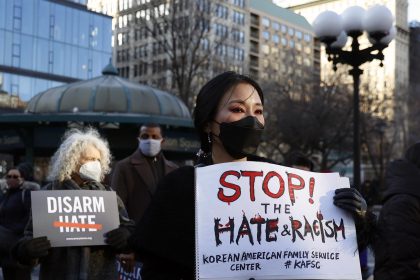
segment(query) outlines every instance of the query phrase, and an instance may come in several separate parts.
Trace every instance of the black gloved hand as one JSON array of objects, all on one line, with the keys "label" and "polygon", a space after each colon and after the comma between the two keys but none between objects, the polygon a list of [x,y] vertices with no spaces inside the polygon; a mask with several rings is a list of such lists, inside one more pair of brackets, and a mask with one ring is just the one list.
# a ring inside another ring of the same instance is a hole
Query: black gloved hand
[{"label": "black gloved hand", "polygon": [[46,236],[25,240],[19,247],[18,252],[18,258],[24,263],[26,263],[33,259],[34,259],[47,256],[49,252],[48,251],[51,247],[51,246],[50,242]]},{"label": "black gloved hand", "polygon": [[124,227],[120,227],[118,228],[110,231],[105,234],[106,240],[105,238],[105,242],[109,245],[115,250],[119,252],[122,252],[127,249],[128,245],[128,240],[131,235],[130,231],[126,228]]},{"label": "black gloved hand", "polygon": [[357,189],[353,188],[341,188],[335,190],[335,194],[333,198],[333,202],[336,206],[348,211],[352,213],[355,218],[364,218],[366,214],[367,209],[367,205],[365,200]]}]

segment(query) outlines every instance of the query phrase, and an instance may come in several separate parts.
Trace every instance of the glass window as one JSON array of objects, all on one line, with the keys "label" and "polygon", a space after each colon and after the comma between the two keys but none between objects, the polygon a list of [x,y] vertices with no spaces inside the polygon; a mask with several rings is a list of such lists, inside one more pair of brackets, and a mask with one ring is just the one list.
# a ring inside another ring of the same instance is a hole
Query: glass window
[{"label": "glass window", "polygon": [[5,47],[4,56],[5,64],[10,66],[12,63],[11,59],[12,57],[12,47],[13,39],[12,41],[13,35],[12,37],[12,32],[6,31],[5,34]]},{"label": "glass window", "polygon": [[[35,30],[36,26],[34,26],[34,14],[35,6],[37,2],[35,1],[26,1],[24,5],[22,7],[22,27],[21,32],[28,35],[34,35]],[[0,11],[1,9],[1,3],[0,5]]]},{"label": "glass window", "polygon": [[48,33],[49,28],[50,12],[50,7],[51,3],[46,1],[39,1],[39,14],[37,19],[38,25],[37,31],[37,35],[42,38],[49,38],[49,31]]},{"label": "glass window", "polygon": [[18,67],[20,67],[20,58],[21,49],[20,44],[12,44],[12,65]]},{"label": "glass window", "polygon": [[111,47],[112,38],[112,34],[113,34],[111,21],[109,19],[103,18],[102,19],[102,26],[98,34],[99,38],[98,40],[103,42],[98,44],[102,45],[101,50],[109,53],[109,55],[112,51],[112,45]]},{"label": "glass window", "polygon": [[48,41],[44,39],[35,39],[36,53],[35,59],[36,61],[36,68],[35,70],[43,72],[48,72],[49,46]]},{"label": "glass window", "polygon": [[245,7],[245,0],[234,0],[234,5],[238,6],[239,7],[243,7],[241,8]]},{"label": "glass window", "polygon": [[55,5],[55,9],[54,13],[55,17],[55,20],[53,28],[54,36],[54,40],[62,42],[65,42],[65,38],[68,34],[65,34],[66,28],[66,14],[65,7],[60,5]]},{"label": "glass window", "polygon": [[287,45],[287,39],[283,37],[282,36],[281,41],[282,45],[285,46]]},{"label": "glass window", "polygon": [[304,40],[308,42],[309,42],[313,39],[311,39],[311,35],[306,33],[304,35]]},{"label": "glass window", "polygon": [[229,10],[226,6],[219,4],[217,4],[216,7],[216,15],[220,18],[226,19],[228,18]]},{"label": "glass window", "polygon": [[22,76],[18,76],[19,90],[19,98],[24,101],[29,101],[35,93],[31,91],[32,78]]},{"label": "glass window", "polygon": [[281,28],[282,33],[286,33],[287,31],[287,26],[283,24],[282,23]]},{"label": "glass window", "polygon": [[6,2],[5,17],[4,16],[6,30],[10,30],[9,31],[13,30],[13,25],[12,27],[13,21],[13,13],[12,13],[14,1],[4,1]]},{"label": "glass window", "polygon": [[265,40],[269,40],[270,38],[270,32],[266,31],[263,31],[262,35]]},{"label": "glass window", "polygon": [[277,44],[278,44],[280,39],[278,35],[274,34],[272,37],[273,42]]},{"label": "glass window", "polygon": [[273,20],[272,24],[272,28],[277,31],[281,30],[280,29],[280,24],[278,22],[274,22]]},{"label": "glass window", "polygon": [[0,29],[0,64],[5,64],[5,41],[6,43],[5,33],[4,31]]},{"label": "glass window", "polygon": [[74,10],[72,18],[73,18],[72,23],[72,44],[74,45],[78,45],[79,43],[79,18],[80,14],[79,12]]},{"label": "glass window", "polygon": [[238,24],[244,25],[245,23],[245,14],[237,11],[233,11],[233,22],[237,23]]},{"label": "glass window", "polygon": [[288,32],[290,36],[294,36],[294,29],[290,27],[289,28]]},{"label": "glass window", "polygon": [[16,5],[16,3],[13,8],[13,30],[16,31],[21,31],[22,22],[22,9],[20,5]]},{"label": "glass window", "polygon": [[89,16],[87,13],[83,12],[79,12],[80,15],[78,23],[79,23],[79,32],[78,36],[79,38],[79,42],[78,44],[79,46],[88,47],[89,39]]},{"label": "glass window", "polygon": [[73,21],[77,20],[73,18],[73,9],[66,9],[65,12],[65,25],[64,42],[70,44],[72,43],[73,35],[73,31],[72,29],[73,25]]},{"label": "glass window", "polygon": [[5,22],[6,18],[6,0],[0,0],[0,29],[5,28],[6,24]]},{"label": "glass window", "polygon": [[263,53],[265,54],[269,54],[270,50],[269,46],[265,44],[263,44],[261,48]]},{"label": "glass window", "polygon": [[72,55],[71,50],[72,50],[70,45],[66,44],[64,44],[63,47],[64,48],[63,51],[64,52],[63,59],[63,65],[65,65],[63,69],[63,75],[68,76],[72,76],[71,69],[71,65]]},{"label": "glass window", "polygon": [[21,66],[23,68],[34,70],[33,62],[34,54],[34,41],[32,36],[22,35],[21,38]]},{"label": "glass window", "polygon": [[270,25],[270,20],[267,18],[263,17],[261,21],[262,25],[265,26],[269,27]]},{"label": "glass window", "polygon": [[53,46],[54,50],[53,59],[53,70],[54,74],[63,75],[64,75],[64,71],[65,63],[64,65],[65,60],[64,55],[65,53],[64,44],[60,43],[54,43]]},{"label": "glass window", "polygon": [[290,40],[289,42],[289,46],[292,48],[296,47],[295,46],[295,44],[294,40]]},{"label": "glass window", "polygon": [[78,72],[77,77],[83,79],[87,79],[88,77],[87,73],[88,71],[88,50],[81,48],[79,48],[78,53],[78,64],[77,68]]},{"label": "glass window", "polygon": [[295,35],[298,39],[302,39],[302,32],[297,30],[296,31]]}]

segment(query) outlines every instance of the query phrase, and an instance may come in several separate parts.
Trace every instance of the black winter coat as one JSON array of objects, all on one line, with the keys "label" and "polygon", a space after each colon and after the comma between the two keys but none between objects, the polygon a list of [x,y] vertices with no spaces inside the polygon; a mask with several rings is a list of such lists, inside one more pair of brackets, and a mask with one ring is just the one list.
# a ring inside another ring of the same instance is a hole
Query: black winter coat
[{"label": "black winter coat", "polygon": [[[195,204],[194,189],[195,181],[194,167],[190,166],[184,166],[168,174],[159,184],[151,205],[147,210],[141,221],[137,224],[136,229],[130,240],[130,244],[143,264],[141,272],[142,280],[187,280],[194,279],[195,267]],[[358,245],[360,251],[370,240],[373,222],[373,216],[368,215],[364,220],[356,220],[356,227],[358,238]],[[278,164],[274,162],[264,158],[253,156],[248,160]],[[207,162],[199,165],[204,166],[212,163]]]},{"label": "black winter coat", "polygon": [[[117,273],[115,259],[115,252],[108,246],[75,246],[73,247],[55,247],[50,249],[48,256],[39,259],[40,265],[40,273],[39,280],[50,279],[85,280],[94,280],[117,279]],[[80,186],[74,180],[65,180],[61,182],[54,181],[43,188],[45,190],[95,190],[110,191],[110,189],[99,183],[95,182],[88,182]],[[124,227],[134,232],[134,222],[129,219],[124,205],[121,200],[117,197],[118,208],[120,221],[120,227]],[[33,238],[33,234],[32,219],[25,229],[25,235],[14,247],[12,254],[17,260],[21,260],[23,256],[19,256],[19,247],[28,239]]]},{"label": "black winter coat", "polygon": [[387,170],[386,184],[388,189],[384,197],[384,203],[379,218],[374,246],[375,254],[375,280],[413,280],[420,279],[420,169],[406,160],[398,160],[391,163]]}]

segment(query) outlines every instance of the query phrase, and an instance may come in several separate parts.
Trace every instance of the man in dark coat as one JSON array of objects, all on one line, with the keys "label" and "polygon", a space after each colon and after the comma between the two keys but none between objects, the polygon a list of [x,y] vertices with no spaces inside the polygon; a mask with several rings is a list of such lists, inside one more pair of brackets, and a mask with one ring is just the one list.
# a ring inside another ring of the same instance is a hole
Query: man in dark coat
[{"label": "man in dark coat", "polygon": [[161,144],[164,140],[160,126],[156,124],[146,124],[141,126],[139,133],[139,148],[133,154],[117,163],[113,173],[111,186],[122,200],[127,210],[129,217],[137,222],[141,219],[144,213],[151,201],[152,197],[155,192],[157,184],[166,174],[174,170],[178,167],[175,163],[167,160],[161,152]]},{"label": "man in dark coat", "polygon": [[384,203],[379,217],[376,240],[374,245],[375,253],[375,279],[384,280],[390,279],[395,280],[413,280],[420,279],[420,142],[408,148],[404,159],[394,161],[388,166],[386,180],[387,190],[384,196]]}]

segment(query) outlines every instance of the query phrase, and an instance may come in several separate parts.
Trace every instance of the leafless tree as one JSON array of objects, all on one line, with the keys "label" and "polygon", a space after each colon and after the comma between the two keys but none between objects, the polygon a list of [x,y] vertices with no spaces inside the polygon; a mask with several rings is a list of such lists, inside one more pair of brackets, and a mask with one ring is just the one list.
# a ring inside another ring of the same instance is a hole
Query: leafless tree
[{"label": "leafless tree", "polygon": [[366,84],[362,84],[362,92],[367,93],[361,95],[361,116],[360,127],[362,150],[366,171],[372,174],[367,174],[367,179],[375,180],[379,182],[379,187],[383,190],[385,171],[386,167],[391,160],[401,157],[401,153],[406,147],[408,135],[408,123],[406,118],[409,116],[407,111],[407,93],[403,87],[400,87],[400,91],[397,95],[390,92],[379,92],[371,88]]},{"label": "leafless tree", "polygon": [[[228,68],[230,58],[233,54],[234,38],[228,37],[235,32],[225,25],[217,25],[218,21],[223,22],[223,18],[219,19],[211,14],[218,13],[221,6],[216,3],[220,1],[198,0],[162,0],[160,1],[150,1],[136,17],[136,22],[149,37],[149,43],[153,45],[154,56],[141,59],[141,63],[155,63],[155,59],[162,58],[165,63],[162,70],[170,72],[171,80],[169,89],[173,91],[191,108],[194,103],[194,98],[198,88],[217,71]],[[161,83],[160,87],[165,86]]]},{"label": "leafless tree", "polygon": [[319,166],[322,171],[330,169],[340,162],[344,162],[351,158],[352,122],[352,108],[351,95],[346,86],[341,87],[333,84],[319,84],[319,81],[313,78],[311,70],[307,68],[306,75],[293,76],[293,73],[286,76],[281,80],[265,83],[265,88],[267,104],[265,108],[267,117],[269,121],[266,130],[266,139],[262,146],[264,153],[272,156],[279,161],[291,150],[298,150],[310,157],[320,156]]}]

